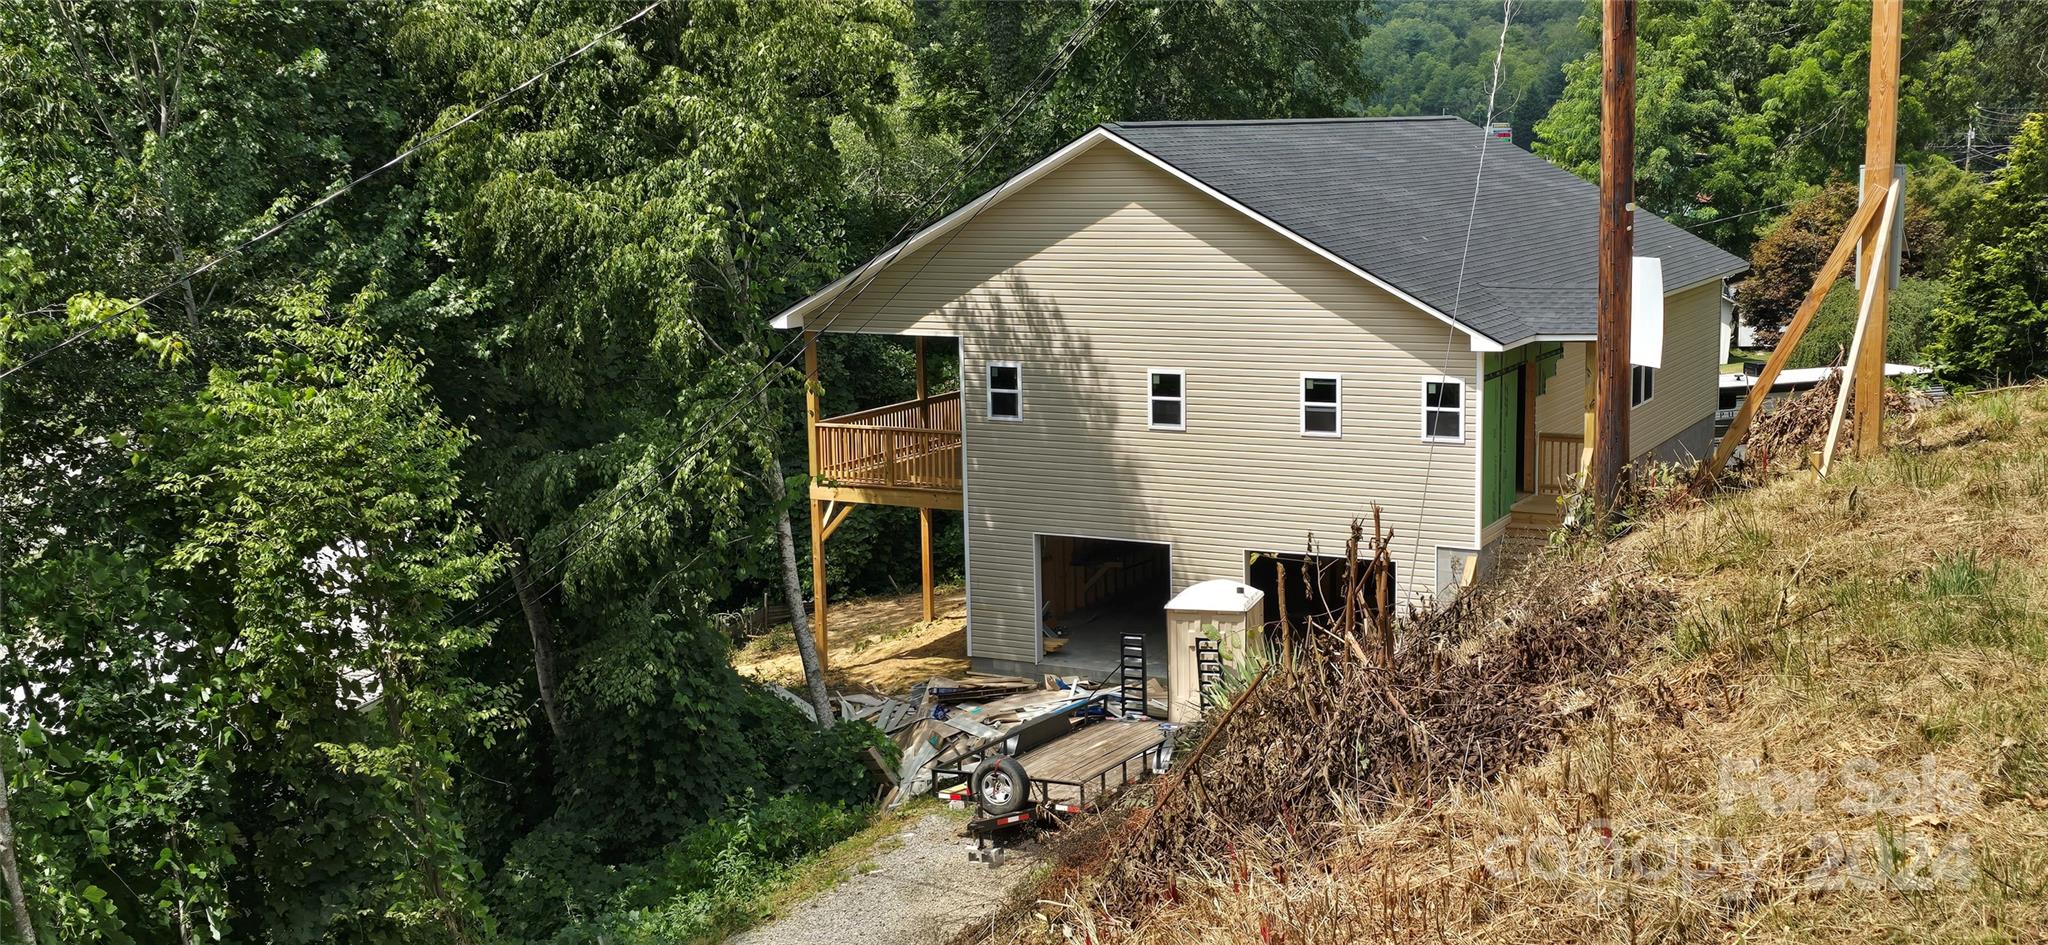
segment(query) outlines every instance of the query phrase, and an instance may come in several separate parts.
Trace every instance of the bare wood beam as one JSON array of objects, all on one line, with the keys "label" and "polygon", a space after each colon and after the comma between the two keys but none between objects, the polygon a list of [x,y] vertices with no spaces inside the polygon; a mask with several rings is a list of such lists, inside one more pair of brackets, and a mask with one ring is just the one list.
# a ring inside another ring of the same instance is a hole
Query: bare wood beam
[{"label": "bare wood beam", "polygon": [[1716,450],[1711,467],[1718,474],[1725,466],[1734,449],[1745,438],[1758,410],[1816,315],[1822,303],[1881,208],[1877,201],[1864,205],[1853,215],[1834,249],[1821,268],[1811,289],[1782,334],[1774,351],[1744,397],[1734,418]]},{"label": "bare wood beam", "polygon": [[854,503],[831,503],[826,505],[824,509],[825,523],[822,529],[821,541],[829,540],[832,535],[847,518],[855,507]]},{"label": "bare wood beam", "polygon": [[[1893,182],[1895,160],[1902,0],[1874,0],[1872,14],[1867,124],[1862,197],[1867,204],[1879,203],[1878,194],[1889,190]],[[1884,402],[1883,398],[1889,282],[1889,253],[1867,243],[1859,265],[1859,272],[1880,272],[1888,277],[1863,281],[1867,284],[1870,339],[1851,366],[1854,378],[1854,438],[1857,456],[1874,456],[1882,447]],[[1895,211],[1887,211],[1887,222]]]},{"label": "bare wood beam", "polygon": [[945,509],[957,511],[964,509],[963,497],[959,490],[926,489],[910,487],[870,487],[813,485],[810,496],[817,501],[834,501],[922,508]]},{"label": "bare wood beam", "polygon": [[[1886,280],[1887,274],[1883,265],[1863,269],[1864,290],[1849,354],[1844,369],[1844,376],[1823,449],[1820,473],[1825,476],[1831,468],[1838,444],[1846,411],[1853,395],[1859,401],[1866,395],[1859,384],[1852,384],[1848,373],[1859,363],[1858,358],[1874,343],[1882,343],[1875,335],[1877,324],[1873,314],[1882,304],[1883,295],[1878,290]],[[1892,216],[1901,197],[1901,187],[1895,183],[1888,188],[1883,210],[1874,226],[1875,237],[1870,243],[1879,260],[1887,253],[1893,237]],[[1872,396],[1882,398],[1881,384]]]},{"label": "bare wood beam", "polygon": [[919,508],[923,620],[928,623],[935,619],[934,567],[932,543],[933,521],[933,510],[929,508]]},{"label": "bare wood beam", "polygon": [[[811,530],[813,585],[813,612],[812,630],[821,673],[829,667],[826,570],[824,556],[823,506],[816,495],[816,486],[813,484],[809,518]],[[817,348],[818,332],[812,331],[804,334],[805,391],[808,467],[812,482],[816,482],[818,471],[818,439],[817,426],[821,411]]]}]

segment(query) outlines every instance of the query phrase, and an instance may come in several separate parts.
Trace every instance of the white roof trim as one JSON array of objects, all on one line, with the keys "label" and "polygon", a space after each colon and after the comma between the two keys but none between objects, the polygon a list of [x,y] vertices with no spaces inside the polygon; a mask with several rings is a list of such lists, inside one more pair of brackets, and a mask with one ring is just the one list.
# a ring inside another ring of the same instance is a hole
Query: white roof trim
[{"label": "white roof trim", "polygon": [[[1466,323],[1459,322],[1434,307],[1341,258],[1102,127],[1097,128],[957,210],[849,274],[779,314],[771,322],[772,327],[783,329],[806,328],[805,317],[863,279],[868,279],[906,253],[914,252],[971,218],[975,214],[1048,173],[1103,141],[1111,141],[1125,150],[1319,256],[1470,336],[1472,351],[1499,352],[1506,347]],[[830,320],[821,329],[829,330]]]}]

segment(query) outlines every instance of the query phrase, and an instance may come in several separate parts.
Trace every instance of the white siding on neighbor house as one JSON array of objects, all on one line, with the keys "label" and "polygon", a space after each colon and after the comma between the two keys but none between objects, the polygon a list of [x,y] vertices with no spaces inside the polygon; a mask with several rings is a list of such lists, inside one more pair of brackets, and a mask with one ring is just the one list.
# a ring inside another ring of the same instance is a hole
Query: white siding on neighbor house
[{"label": "white siding on neighbor house", "polygon": [[[1666,295],[1662,367],[1655,370],[1652,400],[1632,409],[1630,417],[1630,453],[1639,458],[1713,415],[1718,405],[1720,337],[1721,281],[1715,281]],[[1566,343],[1562,361],[1536,402],[1535,419],[1537,432],[1578,436],[1583,434],[1587,344]]]},{"label": "white siding on neighbor house", "polygon": [[[851,304],[830,306],[807,321],[832,329],[960,336],[964,386],[970,655],[1027,662],[1039,659],[1034,535],[1050,534],[1169,543],[1173,591],[1213,577],[1244,580],[1246,551],[1301,551],[1312,533],[1323,552],[1340,552],[1351,521],[1380,505],[1392,530],[1404,595],[1432,590],[1438,545],[1470,549],[1476,536],[1477,359],[1466,336],[1113,145],[1101,145],[982,213],[955,234],[894,264]],[[1466,435],[1462,444],[1421,440],[1422,378],[1447,374],[1465,381]],[[1342,437],[1306,437],[1300,431],[1300,375],[1323,372],[1342,374]],[[1185,431],[1148,430],[1148,370],[1185,371]],[[1022,421],[990,421],[986,415],[986,364],[1019,361],[1023,374]]]}]

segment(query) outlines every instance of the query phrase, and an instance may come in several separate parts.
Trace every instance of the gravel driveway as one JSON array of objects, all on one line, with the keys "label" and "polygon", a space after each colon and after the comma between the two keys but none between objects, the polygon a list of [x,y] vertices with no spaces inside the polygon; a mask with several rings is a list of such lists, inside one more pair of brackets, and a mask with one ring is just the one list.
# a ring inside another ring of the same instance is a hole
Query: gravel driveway
[{"label": "gravel driveway", "polygon": [[987,916],[1006,900],[1008,891],[1029,872],[1034,858],[1026,849],[1013,849],[1000,869],[968,861],[960,820],[935,812],[915,822],[872,857],[870,870],[854,873],[838,885],[767,924],[729,938],[726,945],[928,945],[944,941],[971,922]]}]

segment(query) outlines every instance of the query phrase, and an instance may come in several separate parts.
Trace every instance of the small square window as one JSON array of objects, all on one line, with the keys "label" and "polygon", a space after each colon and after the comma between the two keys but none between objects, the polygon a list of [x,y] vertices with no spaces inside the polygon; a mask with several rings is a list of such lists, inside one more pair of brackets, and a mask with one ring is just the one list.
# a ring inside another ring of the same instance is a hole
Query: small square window
[{"label": "small square window", "polygon": [[1021,367],[1013,362],[992,362],[987,367],[988,387],[987,415],[990,419],[1021,420]]},{"label": "small square window", "polygon": [[1333,374],[1304,374],[1301,378],[1300,418],[1302,435],[1335,437],[1341,435],[1341,378]]},{"label": "small square window", "polygon": [[1185,428],[1185,383],[1184,372],[1177,370],[1151,370],[1148,377],[1148,398],[1149,426],[1153,429],[1180,430]]},{"label": "small square window", "polygon": [[1440,377],[1423,381],[1423,409],[1422,438],[1427,441],[1462,442],[1464,438],[1463,427],[1463,382],[1457,378]]},{"label": "small square window", "polygon": [[1631,376],[1631,407],[1641,406],[1653,398],[1655,368],[1643,365],[1632,365]]}]

